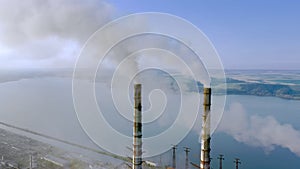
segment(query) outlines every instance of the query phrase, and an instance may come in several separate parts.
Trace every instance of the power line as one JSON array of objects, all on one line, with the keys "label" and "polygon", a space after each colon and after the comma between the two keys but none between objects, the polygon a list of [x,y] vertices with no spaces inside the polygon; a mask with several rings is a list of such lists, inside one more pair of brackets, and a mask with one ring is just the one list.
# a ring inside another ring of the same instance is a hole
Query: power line
[{"label": "power line", "polygon": [[126,158],[116,155],[106,152],[102,151],[92,148],[88,147],[75,143],[74,143],[64,140],[51,136],[44,134],[33,131],[23,128],[6,123],[2,122],[0,122],[0,125],[6,126],[6,127],[18,130],[24,132],[32,134],[38,136],[46,138],[50,140],[52,140],[66,144],[70,145],[74,147],[76,147],[90,151],[100,154],[112,157],[113,158],[118,159],[124,161],[129,161]]}]

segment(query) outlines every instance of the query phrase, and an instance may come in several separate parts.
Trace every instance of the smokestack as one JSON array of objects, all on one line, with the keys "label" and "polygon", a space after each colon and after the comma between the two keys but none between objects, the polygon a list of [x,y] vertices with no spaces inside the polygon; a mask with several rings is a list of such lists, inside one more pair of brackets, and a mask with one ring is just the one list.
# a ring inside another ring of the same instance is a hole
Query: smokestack
[{"label": "smokestack", "polygon": [[203,95],[204,93],[204,104],[203,102],[204,109],[202,123],[202,127],[201,148],[201,155],[200,168],[203,169],[210,169],[210,138],[210,115],[211,97],[211,88],[204,88]]},{"label": "smokestack", "polygon": [[142,169],[142,116],[141,112],[142,108],[141,93],[141,84],[135,84],[134,87],[134,118],[133,137],[133,169]]}]

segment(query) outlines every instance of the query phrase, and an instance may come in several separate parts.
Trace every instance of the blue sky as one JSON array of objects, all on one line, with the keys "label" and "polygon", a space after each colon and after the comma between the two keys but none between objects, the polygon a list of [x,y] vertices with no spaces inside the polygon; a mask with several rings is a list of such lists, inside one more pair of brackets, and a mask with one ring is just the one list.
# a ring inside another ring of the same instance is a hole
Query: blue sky
[{"label": "blue sky", "polygon": [[186,19],[194,24],[204,32],[208,36],[215,46],[219,53],[225,68],[228,69],[300,69],[300,23],[299,19],[300,15],[300,2],[291,0],[287,1],[261,1],[257,0],[239,1],[228,0],[222,1],[201,1],[157,0],[153,0],[149,1],[145,0],[134,1],[108,0],[116,8],[117,16],[120,16],[137,12],[163,12],[172,14]]}]

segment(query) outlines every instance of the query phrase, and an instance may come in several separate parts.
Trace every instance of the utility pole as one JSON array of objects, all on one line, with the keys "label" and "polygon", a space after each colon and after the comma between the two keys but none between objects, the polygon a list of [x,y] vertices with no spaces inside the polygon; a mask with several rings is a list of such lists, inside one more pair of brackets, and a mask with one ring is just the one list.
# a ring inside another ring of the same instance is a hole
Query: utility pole
[{"label": "utility pole", "polygon": [[172,160],[173,163],[172,167],[175,169],[176,169],[176,153],[177,145],[173,145],[172,149],[173,151],[173,159],[172,157],[173,161]]},{"label": "utility pole", "polygon": [[184,150],[186,153],[186,158],[185,165],[185,169],[188,169],[189,167],[188,153],[190,152],[190,148],[186,147],[183,148],[186,150]]},{"label": "utility pole", "polygon": [[219,166],[220,164],[219,169],[222,169],[222,161],[224,160],[223,156],[224,158],[224,155],[220,154],[218,158],[219,160]]},{"label": "utility pole", "polygon": [[30,155],[30,160],[29,158],[30,162],[30,169],[32,169],[32,163],[33,159],[32,161],[32,155]]},{"label": "utility pole", "polygon": [[164,166],[162,164],[162,155],[160,153],[160,166]]},{"label": "utility pole", "polygon": [[240,159],[236,158],[234,162],[236,165],[236,169],[238,169],[239,164],[241,164]]}]

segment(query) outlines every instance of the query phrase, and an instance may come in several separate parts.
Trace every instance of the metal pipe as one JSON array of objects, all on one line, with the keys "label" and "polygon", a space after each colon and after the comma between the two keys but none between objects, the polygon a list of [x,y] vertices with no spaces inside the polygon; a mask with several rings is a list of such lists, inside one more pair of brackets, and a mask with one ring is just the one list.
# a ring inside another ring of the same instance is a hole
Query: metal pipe
[{"label": "metal pipe", "polygon": [[134,87],[134,118],[133,137],[133,169],[142,169],[142,110],[141,91],[141,84],[135,84]]},{"label": "metal pipe", "polygon": [[211,88],[204,88],[203,92],[204,96],[204,101],[203,103],[204,109],[202,121],[201,146],[201,151],[200,168],[203,169],[210,169],[210,160],[211,162],[210,155],[210,138],[211,140],[210,133],[210,115],[211,97]]}]

